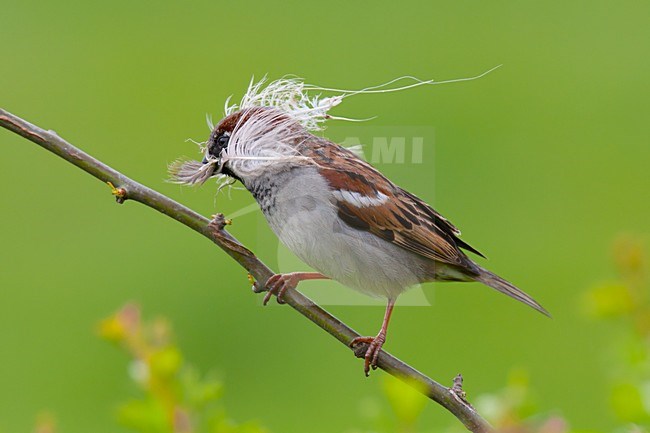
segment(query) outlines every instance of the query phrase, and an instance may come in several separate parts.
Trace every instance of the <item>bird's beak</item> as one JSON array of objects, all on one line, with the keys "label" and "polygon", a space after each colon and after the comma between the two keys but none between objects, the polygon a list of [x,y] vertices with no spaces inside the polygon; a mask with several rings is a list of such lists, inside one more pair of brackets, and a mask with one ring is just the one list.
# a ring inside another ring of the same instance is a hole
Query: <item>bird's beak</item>
[{"label": "bird's beak", "polygon": [[[214,176],[214,175],[218,174],[219,170],[219,164],[212,161],[213,162],[210,172],[211,170],[210,176]],[[211,162],[211,161],[209,161],[207,157],[204,157],[201,162],[202,162],[202,165],[205,165]]]}]

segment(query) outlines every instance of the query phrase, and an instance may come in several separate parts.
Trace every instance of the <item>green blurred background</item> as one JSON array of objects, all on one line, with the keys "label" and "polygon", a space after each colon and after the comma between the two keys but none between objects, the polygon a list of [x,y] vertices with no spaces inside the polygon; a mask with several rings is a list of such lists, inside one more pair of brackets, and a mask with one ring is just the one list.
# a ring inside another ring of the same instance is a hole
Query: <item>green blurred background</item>
[{"label": "green blurred background", "polygon": [[[99,2],[3,1],[1,10],[0,106],[58,134],[130,176],[207,215],[220,211],[227,214],[253,202],[244,190],[216,197],[214,186],[188,190],[165,182],[167,163],[182,155],[194,155],[195,147],[185,139],[206,139],[205,112],[220,118],[227,95],[241,96],[251,76],[294,74],[321,85],[356,89],[404,75],[443,79],[473,76],[500,63],[505,66],[479,81],[348,99],[334,114],[360,118],[378,116],[363,127],[394,125],[435,127],[435,160],[425,148],[423,164],[380,164],[380,169],[402,186],[430,202],[463,230],[464,238],[491,258],[487,265],[531,293],[555,315],[552,321],[479,285],[427,285],[425,292],[436,295],[433,307],[404,307],[396,310],[386,349],[438,380],[448,382],[462,371],[470,396],[501,388],[513,367],[528,370],[541,410],[562,412],[575,427],[610,429],[616,424],[608,405],[608,348],[616,327],[589,321],[580,314],[580,297],[586,288],[612,275],[609,246],[622,232],[647,237],[650,217],[649,75],[650,2],[518,2],[287,2],[127,1]],[[120,432],[114,421],[114,407],[134,390],[125,372],[124,356],[96,336],[96,322],[131,299],[139,302],[146,314],[170,318],[185,356],[203,371],[217,370],[226,385],[225,405],[235,419],[258,419],[275,432],[338,432],[358,425],[360,405],[380,391],[379,372],[367,379],[349,351],[289,308],[262,308],[260,296],[251,295],[245,272],[204,238],[134,202],[116,206],[106,186],[31,143],[0,130],[2,212],[0,262],[0,432],[29,431],[40,410],[54,411],[62,432]],[[275,266],[275,245],[257,213],[238,217],[230,231]],[[328,309],[361,333],[375,334],[384,311],[380,307],[338,306]],[[431,403],[421,422],[427,429],[452,423],[451,416]]]}]

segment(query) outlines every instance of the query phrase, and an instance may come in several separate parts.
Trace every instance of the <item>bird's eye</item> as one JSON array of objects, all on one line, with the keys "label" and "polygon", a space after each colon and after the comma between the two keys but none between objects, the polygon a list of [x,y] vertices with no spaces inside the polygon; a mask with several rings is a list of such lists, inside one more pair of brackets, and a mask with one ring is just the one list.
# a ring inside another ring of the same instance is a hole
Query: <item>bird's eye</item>
[{"label": "bird's eye", "polygon": [[222,134],[215,138],[209,146],[208,150],[211,155],[218,158],[222,150],[228,146],[230,136],[227,134]]},{"label": "bird's eye", "polygon": [[224,135],[219,136],[216,141],[217,147],[221,150],[226,147],[227,147],[229,140],[230,136],[226,134],[222,134]]}]

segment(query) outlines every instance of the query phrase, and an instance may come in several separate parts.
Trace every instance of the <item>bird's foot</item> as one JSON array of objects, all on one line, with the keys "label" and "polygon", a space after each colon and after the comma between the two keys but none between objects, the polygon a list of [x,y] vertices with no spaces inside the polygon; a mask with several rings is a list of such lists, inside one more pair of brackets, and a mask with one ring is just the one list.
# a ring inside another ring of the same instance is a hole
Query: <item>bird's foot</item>
[{"label": "bird's foot", "polygon": [[[358,337],[353,339],[349,346],[353,348],[360,344],[367,344],[368,346],[363,356],[364,358],[364,372],[366,376],[369,376],[371,366],[373,370],[377,368],[377,362],[379,354],[381,351],[382,347],[386,340],[386,332],[380,331],[376,337]],[[362,355],[356,355],[360,357]]]},{"label": "bird's foot", "polygon": [[283,304],[285,303],[282,298],[285,292],[290,289],[294,289],[300,281],[306,280],[323,279],[328,279],[328,277],[316,272],[291,272],[293,273],[279,274],[275,274],[269,278],[264,286],[267,288],[268,292],[264,298],[263,304],[266,305],[274,293],[276,295],[278,303]]},{"label": "bird's foot", "polygon": [[275,293],[278,304],[284,304],[285,302],[282,298],[285,292],[290,289],[294,289],[300,281],[299,273],[288,273],[286,274],[275,274],[268,279],[265,284],[265,287],[267,287],[268,291],[263,300],[263,305],[266,305]]}]

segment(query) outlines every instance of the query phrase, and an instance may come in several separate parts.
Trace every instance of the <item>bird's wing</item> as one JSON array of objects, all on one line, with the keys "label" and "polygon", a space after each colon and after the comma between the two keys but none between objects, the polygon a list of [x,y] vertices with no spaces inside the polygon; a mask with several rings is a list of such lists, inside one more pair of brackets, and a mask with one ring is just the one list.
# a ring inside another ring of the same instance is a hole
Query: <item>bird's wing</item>
[{"label": "bird's wing", "polygon": [[327,149],[328,163],[318,165],[319,172],[327,181],[332,190],[339,217],[347,224],[356,229],[369,232],[385,240],[426,258],[463,267],[468,266],[470,261],[458,247],[462,247],[481,254],[456,237],[461,233],[456,227],[420,199],[395,185],[370,165],[346,149],[330,143]]}]

